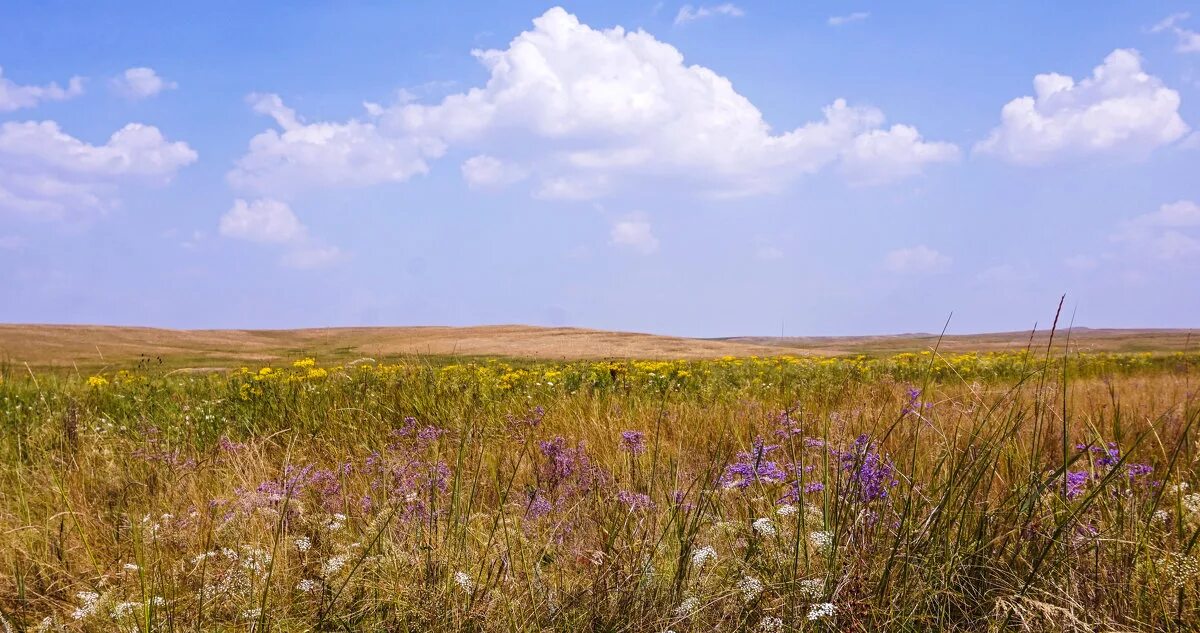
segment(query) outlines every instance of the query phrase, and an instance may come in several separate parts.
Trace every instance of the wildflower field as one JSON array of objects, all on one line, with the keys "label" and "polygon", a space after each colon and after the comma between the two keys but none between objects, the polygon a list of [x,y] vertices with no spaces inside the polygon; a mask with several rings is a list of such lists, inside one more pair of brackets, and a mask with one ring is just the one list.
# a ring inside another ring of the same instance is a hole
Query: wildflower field
[{"label": "wildflower field", "polygon": [[88,374],[37,372],[6,365],[0,372],[0,624],[4,631],[684,631],[1193,630],[1200,628],[1200,480],[1197,476],[1200,354],[1059,354],[1052,350],[980,354],[909,353],[894,356],[737,358],[703,361],[538,362],[417,358],[332,365],[311,358],[223,373],[188,374],[145,367]]}]

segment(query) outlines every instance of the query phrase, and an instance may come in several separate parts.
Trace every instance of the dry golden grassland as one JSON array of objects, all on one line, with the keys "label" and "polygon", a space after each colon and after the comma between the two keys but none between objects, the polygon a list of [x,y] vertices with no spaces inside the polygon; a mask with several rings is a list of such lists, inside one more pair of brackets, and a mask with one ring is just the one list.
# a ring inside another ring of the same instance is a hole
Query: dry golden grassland
[{"label": "dry golden grassland", "polygon": [[1197,477],[1197,355],[1054,354],[905,354],[888,357],[555,362],[476,360],[341,364],[304,358],[215,374],[185,374],[152,367],[94,373],[31,372],[10,363],[0,373],[0,616],[10,631],[603,630],[607,631],[1190,630],[1200,618],[1200,481]]}]

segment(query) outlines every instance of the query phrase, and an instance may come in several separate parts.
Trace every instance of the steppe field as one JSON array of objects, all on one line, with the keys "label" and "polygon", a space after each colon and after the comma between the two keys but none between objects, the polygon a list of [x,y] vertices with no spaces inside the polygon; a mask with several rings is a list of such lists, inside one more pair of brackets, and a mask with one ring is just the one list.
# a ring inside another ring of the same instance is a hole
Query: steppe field
[{"label": "steppe field", "polygon": [[1197,476],[1200,358],[1186,331],[1085,331],[979,337],[714,341],[573,330],[511,328],[201,332],[4,325],[0,397],[0,609],[5,631],[425,631],[569,631],[1194,630],[1200,620],[1200,480]]}]

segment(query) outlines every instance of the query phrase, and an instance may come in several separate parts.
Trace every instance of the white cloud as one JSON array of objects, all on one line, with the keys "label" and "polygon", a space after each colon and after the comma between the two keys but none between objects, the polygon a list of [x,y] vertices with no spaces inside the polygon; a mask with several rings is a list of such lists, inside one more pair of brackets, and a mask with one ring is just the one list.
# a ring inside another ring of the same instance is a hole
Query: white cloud
[{"label": "white cloud", "polygon": [[488,155],[482,154],[469,158],[462,164],[461,169],[464,178],[470,187],[474,188],[497,187],[508,185],[520,181],[528,175],[521,167],[505,162]]},{"label": "white cloud", "polygon": [[590,200],[632,185],[679,185],[702,195],[745,195],[777,191],[798,177],[835,167],[856,183],[877,184],[914,176],[930,164],[956,160],[959,151],[951,144],[925,141],[913,126],[886,126],[882,111],[835,100],[818,120],[778,134],[764,121],[762,113],[724,77],[707,68],[686,64],[680,51],[643,31],[593,29],[559,7],[535,19],[533,28],[514,37],[505,50],[473,51],[490,74],[485,84],[429,104],[403,100],[387,106],[371,104],[368,121],[304,123],[273,94],[253,99],[257,110],[273,115],[284,133],[272,129],[257,136],[230,176],[233,185],[275,195],[300,188],[363,185],[404,180],[428,169],[427,161],[441,156],[451,145],[491,159],[462,167],[468,180],[496,161],[512,174],[528,174],[535,197]]},{"label": "white cloud", "polygon": [[169,142],[156,127],[132,123],[115,132],[104,145],[91,145],[67,134],[53,121],[4,122],[0,127],[0,208],[43,217],[59,217],[71,211],[108,209],[116,205],[119,186],[131,182],[166,184],[180,168],[195,162],[197,155],[185,142]]},{"label": "white cloud", "polygon": [[948,257],[924,245],[919,245],[914,247],[898,249],[888,252],[884,260],[884,267],[890,271],[898,273],[925,273],[941,271],[948,267],[952,260]]},{"label": "white cloud", "polygon": [[840,16],[833,16],[829,17],[827,23],[832,26],[839,26],[854,22],[863,21],[870,17],[870,12],[854,12],[849,14]]},{"label": "white cloud", "polygon": [[686,65],[680,51],[643,31],[594,30],[559,7],[534,20],[534,28],[515,37],[506,50],[475,51],[475,55],[491,71],[485,86],[449,96],[436,105],[398,104],[381,117],[381,127],[392,133],[437,138],[449,143],[493,145],[492,157],[523,165],[543,183],[536,190],[543,193],[566,190],[573,196],[597,197],[627,181],[672,179],[682,181],[705,193],[733,195],[777,190],[791,180],[840,162],[850,178],[876,184],[915,175],[928,163],[953,161],[959,153],[951,144],[925,142],[912,126],[883,127],[885,116],[876,108],[852,106],[840,99],[824,109],[824,118],[783,133],[774,134],[758,109],[734,89],[730,80],[702,66]]},{"label": "white cloud", "polygon": [[[235,167],[228,175],[229,183],[238,188],[280,195],[320,187],[355,187],[390,182],[401,182],[429,170],[425,159],[442,155],[445,149],[439,141],[412,136],[384,136],[373,122],[351,119],[344,123],[306,123],[275,94],[251,95],[249,101],[256,112],[272,116],[283,132],[270,128],[251,139],[248,153],[238,160]],[[376,107],[368,107],[369,111],[380,112]]]},{"label": "white cloud", "polygon": [[654,235],[648,222],[639,218],[631,218],[615,222],[610,233],[611,243],[617,246],[629,248],[643,254],[650,254],[656,252],[659,246],[659,240]]},{"label": "white cloud", "polygon": [[1195,53],[1200,52],[1200,33],[1180,26],[1177,24],[1191,17],[1186,11],[1169,16],[1151,28],[1151,32],[1160,32],[1169,31],[1175,34],[1177,39],[1176,51],[1183,53]]},{"label": "white cloud", "polygon": [[113,89],[120,94],[130,99],[142,99],[154,96],[165,90],[170,90],[179,87],[176,82],[164,80],[152,68],[144,67],[128,68],[120,75],[109,81]]},{"label": "white cloud", "polygon": [[677,14],[675,20],[676,25],[700,19],[718,16],[741,17],[745,15],[744,11],[732,3],[725,3],[720,5],[695,7],[689,4],[683,5]]},{"label": "white cloud", "polygon": [[3,76],[3,68],[0,66],[0,112],[8,112],[23,108],[33,107],[44,101],[61,101],[73,98],[83,93],[83,79],[77,76],[69,79],[67,88],[63,88],[53,82],[42,86],[32,85],[19,85]]},{"label": "white cloud", "polygon": [[992,154],[1011,162],[1025,164],[1038,164],[1068,155],[1098,152],[1120,152],[1126,155],[1140,156],[1183,137],[1189,129],[1179,115],[1180,96],[1176,91],[1166,87],[1160,79],[1142,71],[1140,54],[1130,49],[1117,49],[1110,54],[1091,76],[1076,83],[1071,77],[1054,73],[1036,75],[1034,79],[1035,96],[1019,97],[1003,107],[1001,125],[974,148],[977,152]]},{"label": "white cloud", "polygon": [[248,202],[238,198],[231,209],[220,218],[219,231],[222,236],[258,242],[273,243],[285,243],[301,241],[306,237],[307,231],[286,203],[272,199],[259,199]]},{"label": "white cloud", "polygon": [[1171,203],[1163,204],[1157,211],[1141,215],[1122,223],[1111,237],[1112,241],[1125,244],[1137,254],[1161,260],[1172,260],[1188,258],[1200,254],[1200,204],[1185,199]]},{"label": "white cloud", "polygon": [[876,129],[857,135],[842,153],[842,168],[850,181],[860,184],[880,184],[920,174],[927,164],[957,161],[960,154],[958,147],[949,143],[924,141],[914,127],[896,124],[889,129]]},{"label": "white cloud", "polygon": [[310,236],[308,230],[297,217],[287,203],[275,199],[264,198],[251,201],[236,199],[231,209],[220,218],[218,229],[221,235],[228,238],[283,246],[284,250],[279,262],[286,267],[300,269],[315,269],[333,264],[342,258],[342,253],[338,247],[327,245]]}]

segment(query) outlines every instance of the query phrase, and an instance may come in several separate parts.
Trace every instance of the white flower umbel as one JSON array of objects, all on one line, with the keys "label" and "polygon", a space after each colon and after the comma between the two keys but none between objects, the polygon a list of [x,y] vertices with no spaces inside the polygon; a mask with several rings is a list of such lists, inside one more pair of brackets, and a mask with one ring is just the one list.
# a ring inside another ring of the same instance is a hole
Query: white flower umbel
[{"label": "white flower umbel", "polygon": [[761,595],[763,588],[762,582],[752,576],[745,576],[740,579],[736,585],[745,602],[752,602]]},{"label": "white flower umbel", "polygon": [[799,592],[804,599],[814,600],[818,598],[823,594],[825,585],[824,580],[817,578],[802,580],[799,584]]},{"label": "white flower umbel", "polygon": [[455,572],[454,579],[455,583],[465,592],[470,593],[473,591],[474,585],[473,581],[470,575],[462,571]]},{"label": "white flower umbel", "polygon": [[774,536],[776,533],[776,528],[773,522],[769,518],[763,517],[754,521],[752,525],[754,531],[764,536]]},{"label": "white flower umbel", "polygon": [[714,548],[710,546],[704,546],[694,551],[692,555],[692,564],[697,567],[701,567],[710,561],[715,561],[718,556]]},{"label": "white flower umbel", "polygon": [[825,620],[833,617],[836,611],[836,606],[832,603],[819,603],[811,606],[807,615],[807,620],[812,621]]},{"label": "white flower umbel", "polygon": [[770,616],[764,616],[758,625],[757,630],[762,633],[782,633],[784,629],[782,619]]}]

